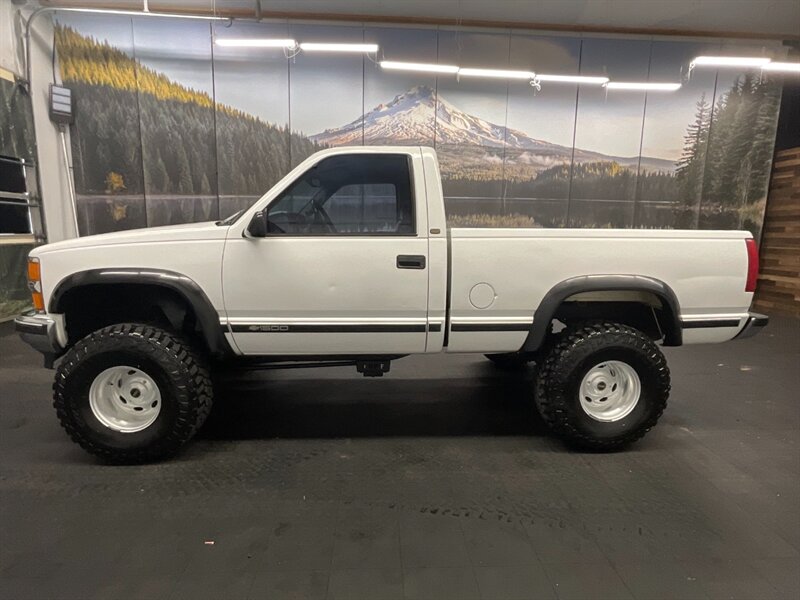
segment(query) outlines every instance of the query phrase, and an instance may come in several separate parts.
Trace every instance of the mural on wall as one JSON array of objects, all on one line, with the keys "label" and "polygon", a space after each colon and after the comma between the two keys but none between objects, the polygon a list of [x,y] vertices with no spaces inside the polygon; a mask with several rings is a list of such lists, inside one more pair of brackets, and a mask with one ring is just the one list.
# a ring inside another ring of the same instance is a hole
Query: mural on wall
[{"label": "mural on wall", "polygon": [[[72,138],[83,233],[222,217],[247,206],[308,155],[323,147],[363,144],[434,145],[439,153],[449,222],[458,226],[565,227],[748,228],[758,234],[763,216],[781,89],[780,79],[760,79],[757,73],[704,70],[683,78],[692,56],[720,52],[720,43],[588,38],[453,30],[234,22],[229,25],[114,17],[114,27],[95,15],[59,17],[56,40],[62,79],[75,90],[78,110]],[[485,79],[382,70],[371,57],[354,54],[301,53],[289,58],[280,49],[220,47],[211,43],[212,37],[266,37],[379,43],[383,57],[397,60],[607,76],[624,81],[680,81],[685,85],[674,93],[608,90],[599,86],[545,83],[539,92],[522,80]]]},{"label": "mural on wall", "polygon": [[[213,96],[217,104],[216,121],[216,158],[218,173],[219,213],[224,217],[246,208],[290,170],[290,154],[299,155],[312,151],[306,139],[291,134],[289,127],[289,77],[287,60],[282,52],[266,52],[256,48],[225,47],[212,45],[214,71]],[[288,37],[285,24],[276,25],[238,22],[217,32],[218,37],[250,38],[267,37],[282,39]]]},{"label": "mural on wall", "polygon": [[147,226],[142,161],[142,147],[137,86],[155,91],[158,80],[157,74],[150,72],[140,74],[133,59],[132,25],[130,21],[98,16],[93,19],[93,24],[113,34],[114,44],[82,36],[70,27],[58,27],[55,31],[55,46],[60,49],[59,62],[62,79],[73,91],[75,102],[76,125],[71,128],[73,170],[78,203],[79,226],[82,234],[120,230]]}]

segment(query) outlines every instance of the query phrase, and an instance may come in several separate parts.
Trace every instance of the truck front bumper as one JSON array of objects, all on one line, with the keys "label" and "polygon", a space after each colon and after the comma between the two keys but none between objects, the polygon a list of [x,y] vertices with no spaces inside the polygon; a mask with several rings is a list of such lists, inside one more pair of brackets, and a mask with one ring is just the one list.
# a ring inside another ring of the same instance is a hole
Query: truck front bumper
[{"label": "truck front bumper", "polygon": [[765,315],[751,312],[742,330],[736,335],[734,339],[745,339],[753,336],[768,324],[769,320],[769,317]]},{"label": "truck front bumper", "polygon": [[54,359],[63,353],[63,347],[59,342],[58,323],[48,315],[31,312],[15,317],[15,329],[19,334],[21,339],[37,350],[45,355],[45,362],[47,366],[51,366]]}]

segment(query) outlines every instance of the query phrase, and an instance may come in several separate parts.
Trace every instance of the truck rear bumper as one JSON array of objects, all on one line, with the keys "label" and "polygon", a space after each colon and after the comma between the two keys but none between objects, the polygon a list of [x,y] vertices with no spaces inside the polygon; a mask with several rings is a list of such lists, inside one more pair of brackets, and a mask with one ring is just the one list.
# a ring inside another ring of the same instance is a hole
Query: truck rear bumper
[{"label": "truck rear bumper", "polygon": [[63,352],[63,348],[58,339],[58,325],[56,320],[47,315],[30,312],[15,318],[15,329],[23,341],[45,355],[46,361],[51,361]]},{"label": "truck rear bumper", "polygon": [[758,332],[767,325],[769,321],[769,317],[765,315],[751,312],[744,326],[734,339],[743,339],[754,336]]}]

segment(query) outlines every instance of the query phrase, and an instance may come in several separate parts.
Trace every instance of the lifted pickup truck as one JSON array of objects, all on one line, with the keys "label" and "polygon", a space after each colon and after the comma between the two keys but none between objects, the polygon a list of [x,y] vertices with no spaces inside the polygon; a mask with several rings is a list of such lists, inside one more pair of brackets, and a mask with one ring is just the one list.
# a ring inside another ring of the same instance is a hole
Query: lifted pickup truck
[{"label": "lifted pickup truck", "polygon": [[204,422],[212,406],[212,370],[230,364],[262,368],[353,364],[366,377],[387,373],[391,361],[413,353],[483,353],[500,366],[538,365],[533,399],[546,423],[574,446],[599,450],[615,449],[640,438],[660,419],[670,390],[669,371],[659,346],[725,341],[754,334],[768,319],[749,311],[759,266],[755,244],[749,232],[543,229],[448,229],[435,151],[424,147],[347,147],[321,151],[304,161],[250,208],[222,221],[97,235],[38,247],[30,253],[29,276],[35,310],[15,320],[23,339],[45,354],[45,366],[57,365],[53,401],[63,427],[82,448],[113,463],[160,459],[178,450]]}]

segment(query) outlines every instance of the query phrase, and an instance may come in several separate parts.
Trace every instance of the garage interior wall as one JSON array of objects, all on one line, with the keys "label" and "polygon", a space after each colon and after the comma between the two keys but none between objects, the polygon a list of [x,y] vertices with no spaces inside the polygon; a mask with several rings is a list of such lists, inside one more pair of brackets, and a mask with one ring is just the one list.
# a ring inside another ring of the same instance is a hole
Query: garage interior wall
[{"label": "garage interior wall", "polygon": [[36,163],[36,151],[31,100],[19,80],[20,72],[17,67],[14,39],[14,20],[10,2],[0,5],[0,322],[17,314],[29,306],[30,300],[26,279],[26,255],[34,247],[35,239],[28,222],[28,211],[25,205],[26,201],[17,194],[32,191],[31,201],[39,200],[35,190],[24,190],[26,181],[20,181],[17,176],[21,164],[30,164],[34,182],[36,177],[32,170]]},{"label": "garage interior wall", "polygon": [[26,190],[25,179],[15,176],[27,171],[35,184],[36,177],[34,167],[26,169],[24,164],[36,165],[31,105],[29,98],[11,71],[0,67],[0,321],[21,312],[29,305],[30,299],[26,278],[26,260],[28,252],[34,247],[35,239],[29,223],[26,201],[17,194],[32,191],[31,201],[39,200],[35,190]]},{"label": "garage interior wall", "polygon": [[[734,69],[688,71],[689,60],[700,54],[743,54],[785,57],[786,49],[777,41],[528,32],[521,30],[433,26],[237,20],[232,23],[66,13],[39,19],[32,32],[34,86],[28,95],[21,93],[24,18],[31,12],[3,2],[2,24],[3,124],[27,114],[25,134],[46,170],[38,174],[50,242],[75,236],[67,175],[58,129],[47,117],[47,89],[50,82],[63,82],[76,93],[76,120],[69,132],[69,163],[73,166],[81,234],[220,218],[247,206],[309,154],[321,147],[354,144],[423,144],[436,146],[441,161],[449,221],[455,226],[543,226],[748,229],[760,235],[783,78]],[[375,62],[381,59],[608,76],[615,80],[682,81],[678,93],[616,92],[571,84],[545,84],[538,92],[522,81],[488,80],[383,71]],[[379,55],[285,55],[281,50],[221,48],[212,40],[225,37],[291,37],[299,40],[377,42]],[[24,294],[23,250],[2,258],[3,296],[13,315]]]},{"label": "garage interior wall", "polygon": [[[761,271],[754,303],[756,308],[768,314],[779,314],[800,317],[800,76],[785,82],[781,103],[773,171],[768,198],[760,249]],[[797,60],[800,55],[800,44],[795,44],[789,60]]]},{"label": "garage interior wall", "polygon": [[[21,7],[4,0],[0,5],[0,84],[2,90],[0,105],[1,155],[24,160],[35,172],[30,180],[31,201],[42,204],[41,214],[32,214],[34,234],[50,242],[54,242],[75,237],[77,233],[71,205],[68,166],[72,159],[65,160],[63,147],[58,128],[48,118],[49,83],[53,81],[52,76],[54,31],[52,19],[37,19],[31,30],[31,68],[35,79],[30,87],[26,83],[24,34],[26,20],[36,7],[33,3]],[[28,305],[29,295],[27,291],[24,259],[28,248],[34,243],[33,236],[0,233],[0,321],[7,320],[20,312],[20,307]],[[0,231],[8,229],[3,226],[6,220],[0,220]],[[44,170],[38,165],[48,165]]]},{"label": "garage interior wall", "polygon": [[761,271],[754,305],[760,310],[769,314],[780,314],[792,316],[800,316],[800,147],[776,151],[760,251]]},{"label": "garage interior wall", "polygon": [[[37,7],[32,3],[19,7],[8,1],[0,2],[0,68],[4,69],[14,81],[16,104],[19,110],[30,111],[32,122],[27,122],[25,135],[34,136],[28,143],[35,147],[39,198],[43,204],[47,241],[53,242],[75,237],[76,233],[70,198],[70,190],[68,166],[72,159],[65,160],[59,129],[48,117],[49,85],[53,80],[53,50],[54,28],[52,19],[42,18],[36,20],[31,29],[31,71],[34,79],[29,87],[26,83],[24,32],[27,19]],[[4,111],[2,115],[3,122],[13,124],[21,118],[14,107],[9,107],[15,112]],[[37,165],[48,165],[44,170]]]},{"label": "garage interior wall", "polygon": [[[353,144],[422,144],[435,146],[440,156],[449,221],[456,226],[705,228],[761,230],[783,78],[734,69],[687,69],[692,57],[703,54],[784,55],[786,49],[774,41],[655,38],[651,36],[550,35],[516,30],[299,22],[209,22],[56,12],[56,59],[53,75],[72,88],[76,99],[76,123],[70,130],[81,234],[221,218],[249,205],[300,161],[319,148]],[[379,59],[606,76],[623,81],[684,82],[678,92],[613,91],[596,86],[544,83],[538,92],[525,82],[382,70]],[[373,42],[381,46],[378,55],[303,53],[288,58],[282,49],[219,47],[212,39],[225,37],[290,38],[302,41]]]}]

